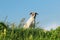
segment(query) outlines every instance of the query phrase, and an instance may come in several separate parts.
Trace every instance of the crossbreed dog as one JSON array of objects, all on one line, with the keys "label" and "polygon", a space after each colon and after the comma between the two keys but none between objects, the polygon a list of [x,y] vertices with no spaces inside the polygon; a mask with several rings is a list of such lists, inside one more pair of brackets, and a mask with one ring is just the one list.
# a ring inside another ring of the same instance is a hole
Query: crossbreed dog
[{"label": "crossbreed dog", "polygon": [[25,28],[30,28],[31,26],[31,28],[35,27],[35,23],[36,15],[39,15],[35,12],[31,12],[30,15],[31,15],[27,22],[25,23],[24,28],[27,29]]}]

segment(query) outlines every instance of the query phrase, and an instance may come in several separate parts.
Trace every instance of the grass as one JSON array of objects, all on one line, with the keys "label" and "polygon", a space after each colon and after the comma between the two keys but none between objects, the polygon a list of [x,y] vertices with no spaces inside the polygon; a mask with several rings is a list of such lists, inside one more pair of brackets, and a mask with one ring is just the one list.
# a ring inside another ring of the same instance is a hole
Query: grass
[{"label": "grass", "polygon": [[10,29],[9,26],[3,23],[0,23],[0,40],[60,40],[60,26],[54,30],[46,31],[43,29],[39,28],[35,28],[31,29],[32,28],[24,29],[19,27],[15,27],[13,24]]}]

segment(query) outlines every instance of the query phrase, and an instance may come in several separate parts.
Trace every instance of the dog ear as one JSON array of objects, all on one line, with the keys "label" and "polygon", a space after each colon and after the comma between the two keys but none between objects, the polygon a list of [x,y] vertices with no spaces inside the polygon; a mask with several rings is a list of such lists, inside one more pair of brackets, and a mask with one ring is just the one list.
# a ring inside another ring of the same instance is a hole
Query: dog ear
[{"label": "dog ear", "polygon": [[34,14],[38,15],[40,14],[36,13]]},{"label": "dog ear", "polygon": [[31,11],[30,16],[32,13]]}]

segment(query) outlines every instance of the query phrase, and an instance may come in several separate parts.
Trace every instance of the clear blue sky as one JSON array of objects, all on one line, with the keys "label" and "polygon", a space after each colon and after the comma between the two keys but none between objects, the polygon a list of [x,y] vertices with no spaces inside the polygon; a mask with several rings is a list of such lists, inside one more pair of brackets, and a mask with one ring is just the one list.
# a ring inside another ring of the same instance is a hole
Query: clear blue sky
[{"label": "clear blue sky", "polygon": [[60,0],[0,0],[0,21],[4,20],[6,16],[8,16],[7,20],[9,21],[7,22],[12,22],[19,23],[22,18],[26,18],[26,22],[29,17],[30,17],[29,14],[31,11],[36,12],[40,15],[37,16],[37,21],[40,21],[40,24],[45,27],[42,27],[46,29],[57,28],[54,26],[59,26],[60,24]]}]

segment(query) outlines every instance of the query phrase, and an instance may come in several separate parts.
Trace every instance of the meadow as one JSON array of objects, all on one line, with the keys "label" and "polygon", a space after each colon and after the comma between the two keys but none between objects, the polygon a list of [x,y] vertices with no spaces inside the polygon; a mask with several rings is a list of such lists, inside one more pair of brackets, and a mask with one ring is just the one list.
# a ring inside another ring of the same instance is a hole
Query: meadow
[{"label": "meadow", "polygon": [[42,29],[43,28],[38,28],[38,27],[31,29],[33,28],[24,29],[21,27],[22,25],[21,23],[20,25],[16,27],[16,25],[15,24],[9,25],[9,24],[4,22],[0,22],[0,40],[60,40],[60,26],[54,30],[52,28],[50,31]]}]

